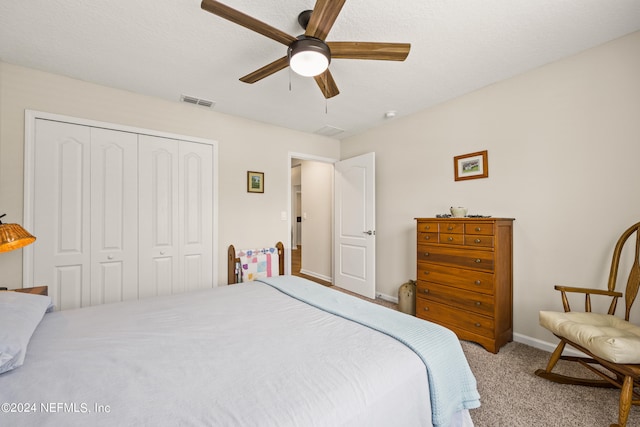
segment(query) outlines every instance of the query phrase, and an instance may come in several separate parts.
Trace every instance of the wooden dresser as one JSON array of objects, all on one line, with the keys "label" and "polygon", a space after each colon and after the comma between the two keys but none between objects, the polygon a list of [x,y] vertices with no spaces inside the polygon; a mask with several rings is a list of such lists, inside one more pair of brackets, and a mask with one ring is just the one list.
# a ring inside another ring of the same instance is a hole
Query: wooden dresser
[{"label": "wooden dresser", "polygon": [[454,331],[460,339],[477,342],[490,352],[497,353],[502,345],[512,341],[513,329],[512,302],[512,219],[500,218],[417,218],[417,271],[416,316],[442,325]]}]

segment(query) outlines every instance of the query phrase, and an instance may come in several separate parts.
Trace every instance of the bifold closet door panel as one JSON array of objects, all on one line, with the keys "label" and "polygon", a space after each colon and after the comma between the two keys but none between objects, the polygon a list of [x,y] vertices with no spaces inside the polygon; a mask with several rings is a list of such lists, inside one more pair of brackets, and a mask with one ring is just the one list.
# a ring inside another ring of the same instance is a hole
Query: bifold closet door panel
[{"label": "bifold closet door panel", "polygon": [[179,274],[179,252],[178,225],[179,215],[178,194],[179,148],[176,140],[140,134],[138,147],[139,217],[139,298],[173,293],[174,284],[178,284]]},{"label": "bifold closet door panel", "polygon": [[91,127],[91,305],[108,303],[138,298],[138,194],[137,190],[138,168],[138,134]]},{"label": "bifold closet door panel", "polygon": [[180,219],[179,238],[180,250],[179,267],[180,275],[179,282],[174,285],[174,292],[187,291],[212,287],[213,281],[213,151],[212,145],[179,141],[179,187],[179,213]]},{"label": "bifold closet door panel", "polygon": [[90,274],[90,261],[91,257],[90,238],[90,193],[91,133],[89,127],[47,120],[37,119],[35,127],[33,218],[34,223],[32,233],[38,238],[33,247],[33,276],[34,284],[47,286],[57,309],[68,309],[91,305]]}]

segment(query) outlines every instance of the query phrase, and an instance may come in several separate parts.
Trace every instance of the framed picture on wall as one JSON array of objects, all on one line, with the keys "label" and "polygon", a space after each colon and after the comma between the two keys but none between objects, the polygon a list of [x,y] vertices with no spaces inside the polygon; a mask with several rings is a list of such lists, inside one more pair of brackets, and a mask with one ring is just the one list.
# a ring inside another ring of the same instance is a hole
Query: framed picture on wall
[{"label": "framed picture on wall", "polygon": [[454,157],[454,175],[455,181],[483,178],[488,178],[488,154],[487,149],[483,151],[477,152],[462,155]]},{"label": "framed picture on wall", "polygon": [[247,171],[247,191],[251,193],[264,193],[264,174],[265,173],[261,172]]}]

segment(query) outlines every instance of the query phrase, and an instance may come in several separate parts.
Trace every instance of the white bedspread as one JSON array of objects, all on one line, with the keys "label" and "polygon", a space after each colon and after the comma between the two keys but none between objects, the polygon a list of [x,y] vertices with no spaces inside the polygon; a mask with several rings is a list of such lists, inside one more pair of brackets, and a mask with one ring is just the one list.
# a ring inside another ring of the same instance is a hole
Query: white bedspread
[{"label": "white bedspread", "polygon": [[[393,338],[295,300],[262,283],[253,282],[186,294],[113,304],[46,314],[31,340],[24,366],[0,376],[1,425],[14,426],[391,426],[430,426],[431,418],[427,380],[424,366],[418,356]],[[471,425],[468,411],[461,411],[453,425]],[[19,412],[5,412],[6,403]]]}]

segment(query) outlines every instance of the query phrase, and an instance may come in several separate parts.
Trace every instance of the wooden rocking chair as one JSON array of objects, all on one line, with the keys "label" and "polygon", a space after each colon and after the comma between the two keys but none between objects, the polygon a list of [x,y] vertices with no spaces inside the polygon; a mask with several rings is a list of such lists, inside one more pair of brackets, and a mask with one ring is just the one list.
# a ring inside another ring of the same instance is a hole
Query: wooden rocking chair
[{"label": "wooden rocking chair", "polygon": [[[552,354],[545,370],[539,368],[534,374],[557,383],[620,388],[620,393],[618,423],[610,426],[625,427],[627,421],[631,405],[640,405],[640,395],[633,387],[640,387],[640,327],[629,323],[630,311],[636,297],[640,284],[640,222],[627,229],[622,235],[615,246],[608,282],[608,290],[555,286],[556,290],[560,291],[565,313],[540,311],[540,324],[549,330],[561,340]],[[615,290],[621,252],[627,241],[635,232],[636,237],[635,242],[635,255],[624,294]],[[552,372],[559,359],[577,362],[603,379],[593,380],[571,377]],[[591,313],[591,295],[607,296],[612,298],[607,314]],[[571,312],[567,293],[580,293],[585,295],[585,312]],[[562,356],[566,343],[590,357]],[[618,299],[624,296],[625,303],[625,314],[624,319],[614,316]]]}]

